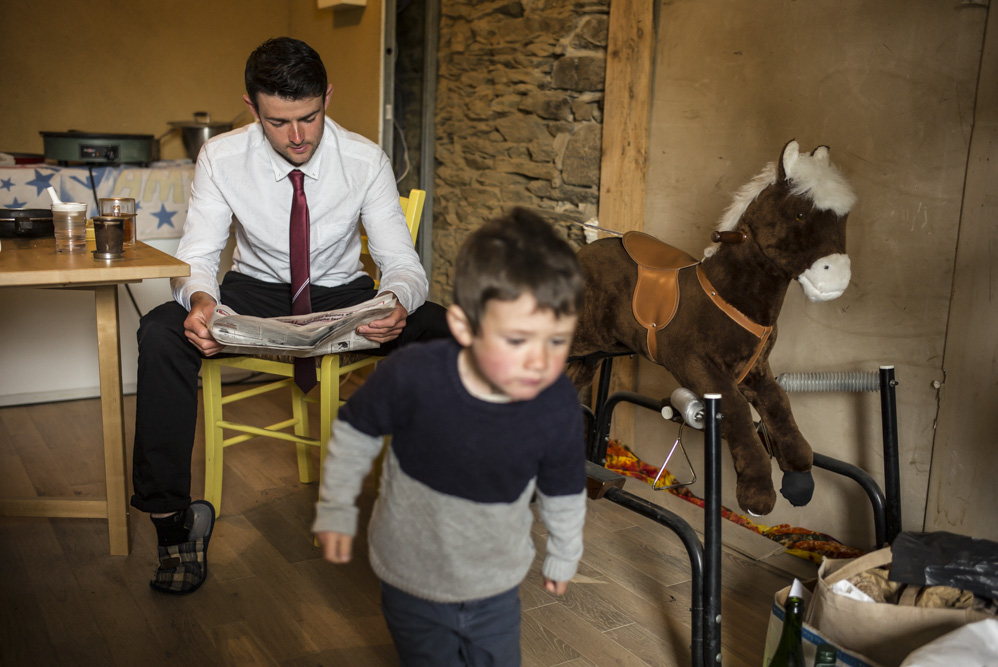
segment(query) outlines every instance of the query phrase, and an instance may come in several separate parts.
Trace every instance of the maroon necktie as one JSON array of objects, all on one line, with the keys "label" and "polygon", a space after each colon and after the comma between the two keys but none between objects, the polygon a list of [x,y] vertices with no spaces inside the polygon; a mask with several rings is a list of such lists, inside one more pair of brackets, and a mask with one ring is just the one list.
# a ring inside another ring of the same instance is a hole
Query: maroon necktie
[{"label": "maroon necktie", "polygon": [[[294,187],[290,220],[290,262],[292,305],[291,310],[293,316],[311,313],[310,288],[309,212],[303,185],[304,174],[297,169],[290,172],[288,176]],[[294,372],[295,382],[303,392],[307,393],[316,385],[315,362],[312,357],[294,358]]]}]

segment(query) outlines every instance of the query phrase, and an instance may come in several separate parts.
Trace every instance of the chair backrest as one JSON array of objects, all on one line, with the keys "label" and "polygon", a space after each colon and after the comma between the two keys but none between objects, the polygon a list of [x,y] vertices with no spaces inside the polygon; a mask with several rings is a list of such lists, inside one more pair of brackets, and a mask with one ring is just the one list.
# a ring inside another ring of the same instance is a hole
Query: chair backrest
[{"label": "chair backrest", "polygon": [[400,203],[403,209],[413,242],[415,244],[421,220],[422,213],[426,195],[425,191],[416,189],[412,189],[407,197],[400,197]]}]

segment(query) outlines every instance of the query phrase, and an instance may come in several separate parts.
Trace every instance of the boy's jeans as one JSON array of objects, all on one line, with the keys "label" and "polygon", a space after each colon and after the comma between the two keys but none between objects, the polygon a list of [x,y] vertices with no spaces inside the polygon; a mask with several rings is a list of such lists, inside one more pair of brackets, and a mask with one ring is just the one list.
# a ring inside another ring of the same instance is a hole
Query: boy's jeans
[{"label": "boy's jeans", "polygon": [[413,596],[382,582],[382,609],[403,667],[517,667],[521,664],[520,641],[521,607],[517,587],[493,597],[465,602],[451,603],[432,602]]}]

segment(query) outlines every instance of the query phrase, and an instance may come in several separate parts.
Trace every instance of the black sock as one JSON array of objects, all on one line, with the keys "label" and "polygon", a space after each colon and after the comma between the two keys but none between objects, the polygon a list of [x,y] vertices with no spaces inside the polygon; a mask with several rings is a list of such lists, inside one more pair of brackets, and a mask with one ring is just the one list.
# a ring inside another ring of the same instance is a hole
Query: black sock
[{"label": "black sock", "polygon": [[166,517],[158,518],[153,517],[152,520],[157,531],[158,543],[160,547],[165,547],[187,542],[189,534],[190,527],[185,525],[185,517],[188,511],[179,511]]}]

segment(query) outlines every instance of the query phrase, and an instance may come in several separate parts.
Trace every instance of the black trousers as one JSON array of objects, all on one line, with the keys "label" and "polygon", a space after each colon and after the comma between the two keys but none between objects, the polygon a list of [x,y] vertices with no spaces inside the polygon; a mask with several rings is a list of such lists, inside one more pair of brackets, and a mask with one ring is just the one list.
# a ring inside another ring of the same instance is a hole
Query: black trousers
[{"label": "black trousers", "polygon": [[[138,362],[135,435],[133,458],[133,491],[131,505],[142,511],[156,513],[183,510],[191,503],[191,459],[197,421],[198,375],[202,358],[200,351],[185,338],[183,324],[189,312],[172,300],[154,309],[141,318],[138,333]],[[285,316],[291,314],[291,293],[289,284],[268,283],[231,271],[226,274],[220,287],[221,302],[241,314],[263,317]],[[407,315],[407,324],[399,338],[370,352],[384,355],[410,342],[450,336],[445,317],[445,309],[431,301]],[[358,304],[377,295],[372,278],[364,276],[344,286],[329,288],[312,285],[310,291],[313,312],[332,310]]]}]

